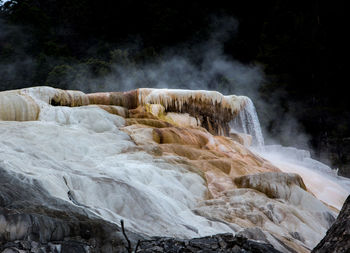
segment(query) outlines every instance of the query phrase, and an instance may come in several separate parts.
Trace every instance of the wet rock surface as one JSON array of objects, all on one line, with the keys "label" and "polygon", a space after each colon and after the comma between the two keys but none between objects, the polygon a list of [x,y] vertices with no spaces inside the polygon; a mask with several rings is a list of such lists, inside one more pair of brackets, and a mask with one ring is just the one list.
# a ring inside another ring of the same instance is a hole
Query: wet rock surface
[{"label": "wet rock surface", "polygon": [[328,230],[326,235],[317,246],[313,249],[312,253],[326,253],[330,252],[337,253],[341,253],[350,252],[350,195],[345,202],[340,213],[339,214],[336,220],[329,230]]}]

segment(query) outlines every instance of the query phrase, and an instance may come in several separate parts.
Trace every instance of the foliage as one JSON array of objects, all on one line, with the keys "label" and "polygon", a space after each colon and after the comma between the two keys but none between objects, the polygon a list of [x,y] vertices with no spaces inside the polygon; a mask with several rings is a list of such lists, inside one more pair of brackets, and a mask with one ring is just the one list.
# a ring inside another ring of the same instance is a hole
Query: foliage
[{"label": "foliage", "polygon": [[74,80],[77,74],[75,69],[68,65],[59,65],[54,67],[52,71],[49,73],[46,81],[46,85],[54,87],[59,87],[65,89],[67,89]]}]

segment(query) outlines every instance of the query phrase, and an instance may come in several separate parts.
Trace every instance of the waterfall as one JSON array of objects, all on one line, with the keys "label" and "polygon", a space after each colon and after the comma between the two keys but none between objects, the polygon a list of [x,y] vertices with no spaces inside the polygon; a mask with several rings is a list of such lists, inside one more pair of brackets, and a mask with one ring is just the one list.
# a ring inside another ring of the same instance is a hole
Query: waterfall
[{"label": "waterfall", "polygon": [[260,147],[264,146],[264,140],[261,129],[260,123],[253,103],[250,98],[246,97],[244,97],[245,101],[245,105],[244,109],[240,111],[238,115],[230,122],[231,131],[234,132],[239,132],[251,135],[253,139],[253,145],[256,146]]}]

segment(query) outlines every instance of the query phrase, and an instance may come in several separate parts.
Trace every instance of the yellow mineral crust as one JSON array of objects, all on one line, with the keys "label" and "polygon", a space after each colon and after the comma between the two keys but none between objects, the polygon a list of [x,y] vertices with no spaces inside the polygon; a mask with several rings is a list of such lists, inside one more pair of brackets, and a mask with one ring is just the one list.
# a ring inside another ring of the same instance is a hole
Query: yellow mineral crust
[{"label": "yellow mineral crust", "polygon": [[129,109],[133,109],[137,107],[138,106],[137,99],[137,90],[130,90],[132,91],[124,92],[107,92],[95,93],[87,94],[88,99],[90,104],[111,105],[113,105],[125,107]]},{"label": "yellow mineral crust", "polygon": [[[243,96],[225,96],[218,92],[214,91],[194,90],[154,89],[142,88],[125,92],[105,92],[86,94],[80,91],[64,90],[42,86],[12,91],[0,92],[0,103],[3,109],[11,106],[17,108],[9,110],[2,109],[2,114],[1,119],[12,120],[37,120],[41,108],[48,105],[73,107],[91,105],[97,105],[108,112],[122,116],[129,117],[121,110],[111,106],[117,106],[132,110],[137,110],[137,108],[143,108],[144,112],[138,112],[138,117],[147,118],[153,118],[146,114],[151,114],[157,118],[168,122],[173,125],[185,127],[192,127],[201,126],[208,130],[211,134],[229,136],[230,129],[229,122],[246,106],[247,98]],[[39,109],[34,109],[35,104],[39,105]],[[31,98],[36,102],[30,102]]]},{"label": "yellow mineral crust", "polygon": [[57,89],[43,86],[41,87],[36,87],[17,90],[0,92],[0,120],[13,121],[29,121],[38,120],[41,109],[50,104],[64,106],[83,106],[89,104],[88,98],[83,92]]},{"label": "yellow mineral crust", "polygon": [[172,125],[169,123],[165,121],[155,119],[141,118],[129,118],[127,119],[126,120],[126,125],[130,125],[139,124],[152,127],[159,128],[171,127]]},{"label": "yellow mineral crust", "polygon": [[[127,119],[128,126],[123,129],[133,138],[136,143],[151,143],[158,146],[162,152],[161,155],[174,155],[182,157],[182,160],[202,171],[207,183],[210,196],[215,197],[220,196],[223,192],[236,187],[233,179],[240,176],[264,172],[278,172],[279,170],[267,161],[253,153],[245,147],[237,142],[227,137],[221,136],[214,136],[205,129],[200,127],[179,127],[160,125],[156,126],[160,123],[149,123],[156,120],[145,119],[148,123],[133,119]],[[146,126],[148,130],[141,130],[145,128]],[[131,125],[133,123],[138,125]]]},{"label": "yellow mineral crust", "polygon": [[138,93],[139,104],[143,105],[148,104],[162,104],[167,110],[170,106],[176,108],[178,112],[183,112],[183,107],[187,104],[191,103],[193,104],[213,106],[220,105],[221,108],[229,110],[232,114],[237,113],[244,107],[245,103],[245,97],[232,95],[230,96],[225,96],[220,93],[216,91],[196,90],[163,89],[159,89],[139,88]]},{"label": "yellow mineral crust", "polygon": [[30,96],[38,103],[50,104],[57,106],[67,106],[71,107],[82,106],[88,105],[89,103],[88,97],[83,92],[74,90],[68,90],[56,89],[51,87],[43,86],[38,86],[40,87],[35,87],[18,90],[22,95],[26,95]]},{"label": "yellow mineral crust", "polygon": [[[200,175],[205,178],[208,189],[208,200],[204,201],[195,211],[201,215],[237,224],[241,227],[251,228],[258,227],[271,233],[285,244],[301,252],[309,252],[305,246],[314,245],[321,236],[315,236],[318,232],[316,222],[318,215],[312,213],[316,210],[322,213],[326,209],[307,190],[301,177],[295,174],[281,173],[279,169],[266,160],[253,153],[244,146],[230,138],[222,136],[214,136],[203,128],[175,127],[149,127],[147,131],[140,134],[145,127],[140,124],[126,127],[133,127],[134,133],[128,132],[136,141],[144,138],[136,143],[147,143],[158,146],[161,151],[158,155],[164,157],[171,156],[182,157],[179,159],[167,160],[174,163],[182,163],[194,168],[193,171],[201,171]],[[308,237],[308,233],[314,234],[307,241],[301,242],[290,236],[289,232],[301,230],[308,231],[301,234],[303,240]],[[322,234],[326,229],[328,224],[322,219]],[[286,203],[280,203],[281,199]]]},{"label": "yellow mineral crust", "polygon": [[225,96],[220,93],[215,91],[195,90],[162,89],[140,88],[138,91],[138,104],[141,105],[146,106],[150,104],[159,104],[163,106],[166,112],[186,113],[193,118],[176,115],[168,115],[175,122],[180,121],[187,122],[187,124],[192,126],[196,125],[205,127],[211,134],[229,136],[229,128],[228,123],[245,107],[248,97],[231,95],[232,96]]},{"label": "yellow mineral crust", "polygon": [[[129,112],[125,107],[110,105],[101,105],[99,104],[95,106],[97,106],[102,109],[112,114],[114,114],[120,116],[124,118],[128,118],[129,116]],[[92,104],[91,106],[93,106]]]},{"label": "yellow mineral crust", "polygon": [[[159,127],[149,124],[141,124],[135,121],[136,124],[130,125],[124,128],[134,141],[146,150],[150,150],[153,155],[161,157],[170,163],[180,164],[204,178],[208,189],[207,199],[200,202],[194,209],[195,213],[213,220],[219,220],[233,224],[239,228],[243,228],[261,231],[272,240],[276,240],[280,243],[299,252],[307,252],[320,240],[330,224],[325,215],[329,210],[308,191],[302,179],[299,175],[291,173],[283,173],[269,162],[252,152],[244,146],[231,138],[222,136],[214,136],[205,129],[200,127],[181,127],[177,126]],[[280,248],[283,252],[286,248]]]},{"label": "yellow mineral crust", "polygon": [[[322,237],[331,223],[326,217],[329,210],[311,194],[307,192],[304,184],[300,176],[292,173],[270,172],[237,177],[233,180],[238,188],[225,191],[222,195],[217,198],[203,201],[194,212],[212,219],[222,219],[244,227],[252,228],[259,227],[264,230],[268,231],[286,244],[299,252],[308,252],[307,248],[302,247],[312,248]],[[298,237],[289,236],[297,232]]]},{"label": "yellow mineral crust", "polygon": [[35,101],[29,96],[20,94],[19,90],[15,91],[10,91],[0,92],[0,120],[7,121],[30,121],[37,120],[40,111],[39,107]]}]

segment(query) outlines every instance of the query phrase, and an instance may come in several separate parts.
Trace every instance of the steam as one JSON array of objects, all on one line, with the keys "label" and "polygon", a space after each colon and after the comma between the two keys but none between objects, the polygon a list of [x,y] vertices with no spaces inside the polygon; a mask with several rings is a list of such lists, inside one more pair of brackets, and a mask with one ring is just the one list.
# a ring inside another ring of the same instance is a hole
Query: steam
[{"label": "steam", "polygon": [[[277,143],[295,146],[301,148],[308,148],[309,139],[296,119],[285,109],[280,106],[286,94],[282,92],[275,92],[263,97],[260,91],[270,82],[265,78],[263,67],[257,63],[243,64],[225,54],[224,45],[227,40],[235,37],[239,27],[237,19],[226,16],[222,17],[214,16],[209,28],[210,34],[206,41],[201,43],[191,42],[161,52],[161,56],[141,63],[135,63],[132,58],[132,53],[143,43],[140,41],[128,46],[112,51],[109,60],[89,63],[60,63],[58,59],[45,59],[45,67],[63,64],[55,68],[55,72],[48,77],[45,84],[59,88],[80,90],[87,93],[101,91],[125,91],[142,87],[187,89],[198,90],[215,90],[227,95],[231,94],[248,96],[253,100],[261,123],[266,144]],[[33,74],[40,65],[37,59],[24,54],[22,50],[30,40],[28,33],[23,32],[23,27],[10,26],[0,20],[0,42],[5,41],[8,37],[12,38],[12,42],[0,45],[3,47],[16,45],[9,62],[0,62],[1,90],[27,87],[37,85],[36,78]],[[94,64],[99,66],[99,74],[94,71]],[[58,83],[55,79],[57,75],[61,77]],[[22,44],[18,46],[15,42]],[[131,49],[130,54],[127,48]],[[102,65],[107,63],[107,67]]]},{"label": "steam", "polygon": [[[280,91],[273,93],[268,97],[263,98],[260,91],[268,82],[265,77],[263,67],[257,63],[243,64],[224,54],[224,44],[228,38],[236,36],[238,23],[233,17],[225,17],[221,18],[213,17],[210,29],[212,33],[206,42],[190,46],[186,45],[163,52],[163,56],[143,64],[134,64],[129,58],[127,50],[118,50],[116,62],[112,64],[110,73],[102,78],[97,78],[86,69],[86,75],[75,77],[69,76],[69,88],[81,90],[85,92],[110,91],[125,91],[143,87],[202,90],[215,90],[227,95],[231,94],[248,96],[253,100],[259,117],[267,144],[281,144],[305,149],[309,149],[309,136],[305,133],[296,118],[284,108],[280,106],[286,95]],[[290,108],[296,105],[289,105]]]},{"label": "steam", "polygon": [[110,59],[118,63],[111,63],[111,72],[102,78],[94,78],[91,73],[83,77],[73,78],[72,84],[69,88],[79,89],[86,92],[105,91],[124,91],[142,87],[165,88],[216,90],[225,94],[248,95],[252,95],[264,81],[263,71],[259,65],[245,65],[225,55],[223,46],[225,41],[237,32],[238,22],[231,17],[227,17],[221,18],[213,17],[212,26],[208,29],[213,31],[206,42],[190,46],[186,45],[175,49],[169,49],[165,52],[157,59],[144,64],[134,64],[129,58],[127,50],[116,50],[116,56],[111,56],[117,59]]}]

